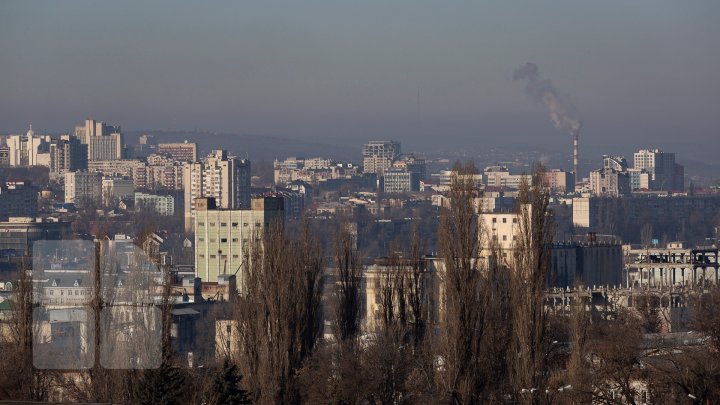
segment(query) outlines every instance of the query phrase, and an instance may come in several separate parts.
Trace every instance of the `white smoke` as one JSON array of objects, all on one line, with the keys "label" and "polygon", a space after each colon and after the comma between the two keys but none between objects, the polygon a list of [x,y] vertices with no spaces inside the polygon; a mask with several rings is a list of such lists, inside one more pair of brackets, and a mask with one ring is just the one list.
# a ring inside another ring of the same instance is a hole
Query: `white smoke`
[{"label": "white smoke", "polygon": [[550,117],[555,127],[569,132],[572,134],[576,134],[582,126],[581,121],[576,118],[577,112],[573,105],[568,101],[563,99],[559,94],[552,83],[549,79],[541,79],[539,76],[539,69],[537,65],[533,63],[527,63],[514,72],[513,77],[513,81],[525,80],[525,92],[530,98],[536,102],[541,103],[548,109]]}]

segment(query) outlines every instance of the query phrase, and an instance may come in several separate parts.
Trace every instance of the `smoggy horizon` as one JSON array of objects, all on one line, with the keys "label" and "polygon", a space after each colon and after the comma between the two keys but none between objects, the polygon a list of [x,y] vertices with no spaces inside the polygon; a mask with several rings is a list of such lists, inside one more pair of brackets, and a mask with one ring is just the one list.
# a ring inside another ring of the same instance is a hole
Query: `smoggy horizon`
[{"label": "smoggy horizon", "polygon": [[24,133],[30,120],[37,132],[67,132],[88,117],[122,125],[125,130],[183,130],[265,135],[339,145],[358,144],[367,140],[391,138],[428,147],[506,144],[549,148],[568,147],[571,138],[565,129],[555,128],[548,105],[530,93],[524,80],[513,80],[513,74],[527,62],[537,64],[541,88],[551,82],[552,94],[574,113],[572,119],[582,121],[581,153],[610,153],[638,147],[673,148],[705,143],[712,150],[719,146],[720,81],[717,76],[720,60],[713,41],[720,33],[720,4],[642,1],[587,4],[558,0],[541,4],[527,1],[491,4],[461,4],[408,1],[341,4],[326,2],[286,2],[195,4],[172,2],[5,2],[0,5],[0,95],[0,131]]}]

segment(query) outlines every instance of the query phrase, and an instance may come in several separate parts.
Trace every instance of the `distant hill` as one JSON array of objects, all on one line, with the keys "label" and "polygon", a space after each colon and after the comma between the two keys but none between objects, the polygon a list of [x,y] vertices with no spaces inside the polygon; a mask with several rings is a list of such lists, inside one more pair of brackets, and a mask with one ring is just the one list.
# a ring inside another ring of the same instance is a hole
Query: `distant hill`
[{"label": "distant hill", "polygon": [[264,160],[283,159],[288,156],[303,157],[325,157],[358,162],[361,158],[361,144],[356,147],[341,146],[269,136],[241,134],[226,134],[189,131],[185,132],[153,131],[134,131],[125,133],[127,143],[136,143],[141,134],[155,135],[157,142],[181,142],[185,140],[198,143],[201,156],[208,154],[212,149],[225,149],[240,157],[249,156],[251,160]]}]

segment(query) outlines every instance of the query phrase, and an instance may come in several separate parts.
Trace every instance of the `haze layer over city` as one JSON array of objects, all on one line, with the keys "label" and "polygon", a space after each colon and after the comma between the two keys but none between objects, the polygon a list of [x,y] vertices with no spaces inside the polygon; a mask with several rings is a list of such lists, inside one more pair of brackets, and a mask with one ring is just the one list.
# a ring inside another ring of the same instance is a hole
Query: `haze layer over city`
[{"label": "haze layer over city", "polygon": [[720,3],[639,0],[584,3],[566,0],[496,2],[412,1],[117,2],[75,1],[5,1],[0,8],[0,403],[333,404],[586,404],[720,403],[720,120],[720,51]]}]

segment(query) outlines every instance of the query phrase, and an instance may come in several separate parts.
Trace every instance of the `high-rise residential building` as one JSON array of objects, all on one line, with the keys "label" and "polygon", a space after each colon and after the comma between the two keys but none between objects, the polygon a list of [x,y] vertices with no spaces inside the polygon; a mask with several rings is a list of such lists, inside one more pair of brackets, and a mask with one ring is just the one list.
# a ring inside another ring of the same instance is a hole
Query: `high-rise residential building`
[{"label": "high-rise residential building", "polygon": [[593,195],[600,196],[618,197],[630,194],[631,190],[629,173],[625,172],[621,172],[608,168],[595,170],[590,172],[590,191]]},{"label": "high-rise residential building", "polygon": [[87,170],[87,145],[82,144],[77,137],[69,135],[61,135],[60,138],[52,141],[49,146],[50,160],[50,173],[55,176],[60,176],[69,171]]},{"label": "high-rise residential building", "polygon": [[49,148],[50,136],[39,136],[34,134],[31,123],[25,136],[19,135],[11,135],[6,140],[8,148],[9,161],[9,165],[14,167],[23,166],[28,166],[49,165]]},{"label": "high-rise residential building", "polygon": [[195,239],[195,275],[208,282],[217,282],[220,275],[237,275],[238,288],[244,289],[244,275],[242,267],[247,254],[255,243],[261,243],[263,233],[271,227],[275,221],[283,221],[283,199],[276,197],[252,198],[252,209],[235,210],[231,209],[218,209],[213,198],[197,198],[195,202],[196,206],[194,219]]},{"label": "high-rise residential building", "polygon": [[620,156],[603,156],[603,168],[596,170],[590,172],[590,190],[593,195],[615,197],[627,195],[631,194],[631,181],[627,163],[624,157]]},{"label": "high-rise residential building", "polygon": [[229,156],[225,150],[215,150],[201,162],[186,163],[183,169],[183,180],[185,195],[184,201],[185,213],[185,228],[187,232],[191,232],[195,213],[195,199],[200,198],[214,198],[218,207],[228,209],[246,209],[250,208],[251,186],[251,165],[249,160]]},{"label": "high-rise residential building", "polygon": [[120,126],[107,125],[103,122],[92,119],[87,119],[84,126],[79,126],[75,128],[75,136],[84,144],[88,144],[88,161],[118,160],[124,158],[123,147],[123,137]]},{"label": "high-rise residential building", "polygon": [[102,195],[102,174],[97,172],[79,171],[74,172],[66,172],[64,175],[65,203],[73,203],[79,206],[83,205],[88,200],[96,202],[100,202]]},{"label": "high-rise residential building", "polygon": [[197,143],[193,143],[186,141],[181,143],[159,143],[157,149],[157,153],[169,155],[173,160],[183,162],[193,162],[197,161],[198,155],[198,148]]},{"label": "high-rise residential building", "polygon": [[634,154],[634,168],[647,171],[650,178],[650,190],[684,190],[684,168],[675,162],[675,154],[662,151],[658,149],[648,150],[650,149],[643,149]]},{"label": "high-rise residential building", "polygon": [[364,172],[381,174],[392,166],[392,163],[400,157],[401,153],[400,143],[396,141],[371,141],[364,145],[362,155],[363,153],[363,168]]},{"label": "high-rise residential building", "polygon": [[183,190],[183,163],[175,160],[165,155],[152,154],[147,157],[146,180],[144,187],[152,189]]},{"label": "high-rise residential building", "polygon": [[114,176],[116,175],[129,177],[129,178],[133,179],[136,188],[143,188],[147,186],[147,164],[141,160],[133,159],[126,159],[122,160],[110,160],[88,161],[88,171],[93,172],[98,172],[105,176]]},{"label": "high-rise residential building", "polygon": [[89,144],[89,138],[107,136],[116,133],[121,133],[121,129],[120,126],[108,125],[103,122],[92,119],[86,119],[84,125],[75,127],[75,136],[84,144]]},{"label": "high-rise residential building", "polygon": [[88,161],[118,160],[123,158],[123,138],[121,133],[114,133],[106,136],[94,137],[88,138]]}]

